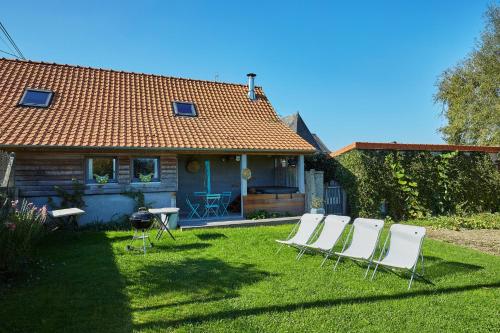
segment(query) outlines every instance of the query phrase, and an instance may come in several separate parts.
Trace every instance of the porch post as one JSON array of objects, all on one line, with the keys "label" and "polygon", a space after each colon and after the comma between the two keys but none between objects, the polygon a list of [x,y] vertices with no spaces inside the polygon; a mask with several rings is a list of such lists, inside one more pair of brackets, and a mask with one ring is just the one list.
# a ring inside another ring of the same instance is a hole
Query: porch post
[{"label": "porch post", "polygon": [[241,195],[241,215],[243,218],[244,214],[244,210],[243,197],[247,195],[247,181],[246,179],[242,177],[242,173],[243,169],[247,168],[247,156],[246,154],[242,154],[240,158],[240,175],[241,189],[240,187]]},{"label": "porch post", "polygon": [[297,176],[298,188],[300,193],[305,193],[305,184],[304,167],[305,169],[304,162],[304,155],[299,155],[298,157],[297,172]]}]

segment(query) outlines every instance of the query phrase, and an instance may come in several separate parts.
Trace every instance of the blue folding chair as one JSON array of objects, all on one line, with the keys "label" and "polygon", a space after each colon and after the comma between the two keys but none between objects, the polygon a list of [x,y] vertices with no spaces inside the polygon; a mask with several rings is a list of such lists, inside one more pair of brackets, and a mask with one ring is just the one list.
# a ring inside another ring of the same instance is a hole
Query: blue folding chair
[{"label": "blue folding chair", "polygon": [[190,197],[186,197],[186,202],[190,210],[190,212],[188,215],[188,219],[190,219],[194,217],[195,216],[197,216],[197,218],[201,219],[201,217],[199,213],[198,214],[198,209],[200,206],[200,204],[198,203],[192,203],[189,198]]},{"label": "blue folding chair", "polygon": [[231,201],[231,197],[232,193],[231,191],[227,191],[222,193],[221,198],[220,204],[221,206],[221,216],[228,215],[228,207]]},{"label": "blue folding chair", "polygon": [[208,217],[211,215],[216,216],[217,218],[220,207],[220,203],[221,195],[219,194],[207,194],[205,197],[205,212],[203,216],[204,217]]}]

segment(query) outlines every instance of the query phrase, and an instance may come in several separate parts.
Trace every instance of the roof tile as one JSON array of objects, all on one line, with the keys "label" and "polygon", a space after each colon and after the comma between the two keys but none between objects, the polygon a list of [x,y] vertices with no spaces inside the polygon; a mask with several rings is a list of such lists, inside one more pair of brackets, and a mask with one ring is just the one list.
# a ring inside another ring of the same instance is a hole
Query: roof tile
[{"label": "roof tile", "polygon": [[[45,145],[67,147],[86,146],[108,148],[114,147],[131,148],[173,149],[177,148],[227,150],[313,152],[313,147],[286,126],[282,124],[261,88],[256,88],[259,97],[255,102],[247,99],[247,89],[246,85],[177,78],[74,66],[4,59],[0,59],[0,145],[41,146]],[[55,94],[51,105],[46,109],[23,107],[17,105],[26,87],[52,90]],[[175,117],[172,107],[172,101],[186,101],[195,103],[198,117]]]}]

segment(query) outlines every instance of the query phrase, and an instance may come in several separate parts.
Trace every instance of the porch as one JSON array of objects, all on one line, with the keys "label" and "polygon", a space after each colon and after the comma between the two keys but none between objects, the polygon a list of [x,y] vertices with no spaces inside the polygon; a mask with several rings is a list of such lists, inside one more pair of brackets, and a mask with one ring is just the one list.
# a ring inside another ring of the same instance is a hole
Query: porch
[{"label": "porch", "polygon": [[[304,161],[302,155],[210,155],[178,155],[178,187],[176,203],[180,210],[180,224],[191,223],[236,220],[242,220],[247,216],[257,211],[264,211],[284,216],[293,216],[302,214],[304,210]],[[222,200],[214,202],[215,208],[207,212],[205,208],[207,204],[207,198],[210,194],[227,196],[224,204]]]}]

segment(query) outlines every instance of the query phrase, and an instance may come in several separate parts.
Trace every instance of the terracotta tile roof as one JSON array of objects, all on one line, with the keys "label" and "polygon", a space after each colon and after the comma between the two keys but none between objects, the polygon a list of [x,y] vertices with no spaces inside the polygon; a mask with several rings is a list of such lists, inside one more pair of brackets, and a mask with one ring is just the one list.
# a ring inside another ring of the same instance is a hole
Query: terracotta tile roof
[{"label": "terracotta tile roof", "polygon": [[338,150],[330,154],[333,158],[347,152],[355,149],[364,150],[388,150],[411,151],[432,151],[436,152],[447,151],[460,151],[469,152],[476,151],[481,152],[496,153],[500,153],[500,147],[496,146],[474,146],[458,145],[436,144],[412,144],[390,143],[359,142],[355,142]]},{"label": "terracotta tile roof", "polygon": [[[4,59],[0,59],[0,146],[36,146],[110,148],[185,149],[244,151],[313,152],[314,148],[280,121],[273,108],[260,87],[256,88],[258,98],[255,102],[248,99],[246,85],[214,82],[64,65]],[[18,104],[25,88],[51,89],[55,94],[49,108],[20,107]],[[194,102],[198,113],[198,117],[180,117],[173,114],[172,101]]]}]

